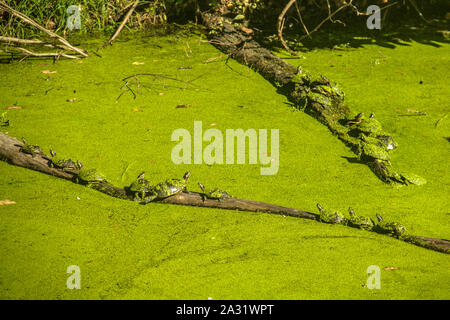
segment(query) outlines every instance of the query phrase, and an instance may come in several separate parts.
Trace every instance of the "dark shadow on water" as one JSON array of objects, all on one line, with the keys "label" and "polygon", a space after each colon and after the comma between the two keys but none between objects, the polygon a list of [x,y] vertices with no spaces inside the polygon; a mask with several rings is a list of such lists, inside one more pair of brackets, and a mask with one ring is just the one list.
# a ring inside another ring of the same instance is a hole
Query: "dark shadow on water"
[{"label": "dark shadow on water", "polygon": [[[329,49],[341,53],[368,45],[377,45],[381,48],[394,49],[399,46],[410,46],[413,41],[438,48],[450,43],[450,20],[445,20],[442,15],[437,19],[430,19],[432,24],[428,24],[419,19],[409,19],[406,21],[392,19],[387,25],[382,26],[381,30],[369,30],[366,25],[366,18],[358,18],[348,22],[346,26],[339,24],[326,23],[316,32],[311,35],[312,38],[306,38],[299,42],[300,37],[304,34],[302,26],[294,24],[293,28],[284,30],[283,35],[289,46],[294,50],[298,52],[306,52],[318,49]],[[272,39],[268,40],[269,33],[259,39],[262,44],[272,50],[277,51],[281,50],[281,46],[277,37],[274,37],[272,32]],[[298,59],[297,57],[289,56],[283,56],[283,59]],[[311,27],[316,24],[311,23]],[[284,52],[284,49],[279,53]]]},{"label": "dark shadow on water", "polygon": [[352,157],[342,156],[340,157],[345,159],[350,163],[355,163],[364,164],[366,163],[362,161],[356,157]]}]

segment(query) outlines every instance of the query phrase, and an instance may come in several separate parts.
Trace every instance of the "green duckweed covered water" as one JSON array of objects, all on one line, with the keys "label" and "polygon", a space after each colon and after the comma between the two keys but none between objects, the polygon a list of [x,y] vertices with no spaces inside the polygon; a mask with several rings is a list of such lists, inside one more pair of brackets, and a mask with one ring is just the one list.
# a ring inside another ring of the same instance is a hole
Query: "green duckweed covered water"
[{"label": "green duckweed covered water", "polygon": [[[143,170],[153,184],[191,171],[190,189],[198,191],[197,181],[208,187],[218,186],[237,197],[268,202],[315,212],[317,202],[343,212],[351,205],[357,214],[374,216],[376,212],[405,225],[412,234],[450,239],[449,193],[450,119],[445,117],[449,109],[450,44],[437,47],[415,43],[388,49],[373,45],[347,51],[318,50],[304,54],[305,59],[286,60],[339,82],[346,94],[346,100],[354,112],[374,113],[400,145],[390,159],[400,171],[409,171],[427,178],[427,185],[395,188],[381,182],[366,165],[353,162],[355,155],[315,119],[291,107],[287,99],[259,75],[233,61],[217,60],[204,65],[204,60],[221,55],[218,50],[195,37],[171,36],[161,37],[144,36],[117,43],[101,52],[102,58],[95,56],[79,61],[62,60],[54,64],[47,60],[30,60],[0,65],[0,111],[14,105],[23,107],[7,111],[12,126],[1,130],[19,139],[23,136],[47,150],[50,146],[60,155],[81,160],[85,166],[98,168],[115,185],[127,187]],[[449,256],[366,231],[276,215],[168,205],[154,203],[143,206],[133,202],[115,199],[80,185],[0,162],[0,200],[9,199],[17,203],[0,206],[0,298],[5,299],[444,299],[450,298]],[[171,150],[177,144],[170,139],[174,129],[184,128],[193,133],[194,121],[202,121],[204,129],[280,129],[279,172],[271,176],[260,175],[260,165],[174,165],[171,160]],[[187,81],[200,77],[186,90],[174,88],[186,84],[141,77],[141,89],[135,100],[130,92],[124,93],[117,102],[123,78],[136,73],[170,74]],[[381,290],[369,290],[365,285],[370,264],[381,267]],[[81,271],[81,290],[67,290],[67,271],[69,265],[78,265]],[[81,47],[94,48],[102,44],[101,39],[81,42]],[[428,113],[419,117],[407,109]],[[175,108],[180,104],[191,104],[190,108]],[[45,75],[42,70],[57,71]]]}]

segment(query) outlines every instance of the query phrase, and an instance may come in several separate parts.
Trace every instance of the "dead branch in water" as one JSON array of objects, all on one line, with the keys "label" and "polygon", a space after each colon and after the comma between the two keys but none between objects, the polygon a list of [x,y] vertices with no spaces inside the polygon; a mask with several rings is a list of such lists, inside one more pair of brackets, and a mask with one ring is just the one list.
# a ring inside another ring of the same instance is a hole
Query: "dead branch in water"
[{"label": "dead branch in water", "polygon": [[[256,212],[261,212],[314,220],[319,220],[318,214],[292,208],[284,207],[273,204],[244,199],[234,198],[234,197],[220,200],[204,198],[201,193],[193,192],[183,192],[158,201],[160,203],[201,207],[206,207],[233,210]],[[0,133],[0,159],[14,165],[45,173],[63,179],[74,181],[78,173],[77,170],[63,170],[49,166],[49,157],[42,154],[37,154],[33,157],[20,151],[23,143],[5,134]],[[406,235],[399,239],[428,249],[445,253],[450,253],[450,241],[442,239],[433,238],[410,235]],[[116,198],[133,201],[134,197],[128,190],[117,187],[107,182],[100,182],[91,185],[91,188]]]},{"label": "dead branch in water", "polygon": [[[128,21],[135,9],[138,5],[140,1],[138,0],[136,0],[130,9],[127,13],[119,27],[109,41],[104,44],[101,48],[103,48],[107,46],[112,44],[112,43],[117,37],[120,33]],[[126,10],[128,8],[127,6]]]},{"label": "dead branch in water", "polygon": [[71,50],[76,52],[84,57],[89,57],[85,50],[76,47],[71,45],[67,40],[53,32],[43,27],[36,22],[32,19],[20,12],[15,10],[9,6],[4,1],[0,1],[0,9],[5,11],[14,16],[17,17],[26,23],[29,24],[42,31],[52,38],[57,40],[65,46]]}]

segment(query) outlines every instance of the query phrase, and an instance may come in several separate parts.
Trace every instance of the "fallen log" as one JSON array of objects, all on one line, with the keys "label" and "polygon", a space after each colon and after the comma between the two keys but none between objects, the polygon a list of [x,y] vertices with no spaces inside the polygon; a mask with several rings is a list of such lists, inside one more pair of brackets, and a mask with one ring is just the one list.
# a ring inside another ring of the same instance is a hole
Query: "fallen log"
[{"label": "fallen log", "polygon": [[[244,199],[234,198],[235,197],[220,200],[210,199],[203,199],[202,194],[195,192],[183,192],[158,201],[160,203],[201,207],[217,208],[221,209],[268,213],[320,221],[320,217],[318,214],[292,208],[285,207],[263,202]],[[49,166],[50,157],[42,153],[38,153],[34,156],[21,152],[21,148],[23,143],[12,137],[0,132],[0,159],[11,164],[75,182],[79,170],[63,170]],[[398,238],[398,239],[429,249],[445,253],[450,253],[450,241],[442,239],[410,235],[406,235]],[[89,185],[91,188],[116,198],[133,201],[135,196],[126,189],[117,187],[107,182],[101,182]]]}]

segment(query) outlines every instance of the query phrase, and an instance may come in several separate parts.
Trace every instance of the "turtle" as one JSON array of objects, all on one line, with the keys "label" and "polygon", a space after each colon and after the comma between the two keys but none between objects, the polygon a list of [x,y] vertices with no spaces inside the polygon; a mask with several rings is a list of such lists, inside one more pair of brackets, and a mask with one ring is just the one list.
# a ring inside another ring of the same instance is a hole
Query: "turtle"
[{"label": "turtle", "polygon": [[380,233],[389,234],[396,236],[398,238],[406,234],[407,232],[406,228],[404,226],[397,222],[388,222],[384,221],[381,215],[377,213],[376,215],[378,222],[376,226],[374,227],[374,231],[376,231]]},{"label": "turtle", "polygon": [[351,207],[348,208],[349,212],[350,218],[348,221],[349,225],[356,228],[367,230],[371,231],[375,223],[369,217],[361,216],[356,215],[354,211]]},{"label": "turtle", "polygon": [[145,173],[146,172],[141,172],[143,173],[140,173],[136,180],[130,185],[129,190],[134,193],[134,200],[136,201],[140,199],[144,202],[145,195],[151,188],[151,186],[148,180],[144,179]]},{"label": "turtle", "polygon": [[347,220],[343,214],[337,211],[333,212],[323,208],[319,203],[317,203],[317,207],[320,213],[319,220],[326,223],[335,224],[346,224]]},{"label": "turtle", "polygon": [[97,169],[85,169],[82,164],[78,161],[77,160],[77,165],[78,165],[80,169],[76,177],[76,179],[77,183],[82,182],[86,184],[89,186],[96,183],[107,182],[106,177],[105,179],[104,175],[97,171]]},{"label": "turtle", "polygon": [[347,127],[348,126],[352,124],[359,124],[363,121],[364,117],[364,113],[362,112],[358,114],[357,114],[354,119],[351,119],[346,122]]},{"label": "turtle", "polygon": [[36,157],[36,154],[43,154],[42,150],[41,149],[38,145],[34,145],[28,144],[28,143],[25,138],[22,138],[23,144],[23,145],[20,149],[21,152],[32,155],[33,158]]},{"label": "turtle", "polygon": [[57,156],[53,149],[50,149],[50,154],[52,157],[49,161],[49,166],[53,168],[57,168],[61,169],[65,172],[65,169],[75,169],[80,170],[79,162],[76,162],[70,159],[65,159]]},{"label": "turtle", "polygon": [[203,185],[204,184],[198,183],[198,185],[202,191],[202,197],[204,202],[206,198],[219,200],[232,198],[232,196],[225,191],[217,189],[217,188],[207,191]]},{"label": "turtle", "polygon": [[148,203],[156,199],[163,199],[176,194],[186,191],[186,185],[188,180],[190,176],[190,172],[189,171],[184,174],[183,179],[169,179],[154,186],[149,190],[149,194],[144,200],[145,203]]}]

